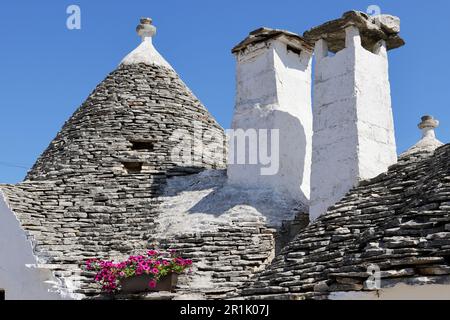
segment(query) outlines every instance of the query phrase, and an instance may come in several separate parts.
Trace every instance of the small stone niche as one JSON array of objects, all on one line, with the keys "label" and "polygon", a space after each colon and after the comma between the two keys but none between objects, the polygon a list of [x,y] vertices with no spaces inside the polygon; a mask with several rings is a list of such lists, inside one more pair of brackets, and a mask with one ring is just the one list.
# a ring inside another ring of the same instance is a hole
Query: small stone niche
[{"label": "small stone niche", "polygon": [[288,46],[286,48],[288,52],[291,52],[295,54],[300,56],[301,54],[301,50],[290,45],[286,45]]},{"label": "small stone niche", "polygon": [[133,150],[142,151],[153,151],[154,149],[154,144],[152,141],[144,140],[132,140],[134,141],[130,141],[132,145],[131,149]]},{"label": "small stone niche", "polygon": [[124,162],[122,163],[125,170],[130,174],[135,174],[140,173],[142,172],[143,162]]}]

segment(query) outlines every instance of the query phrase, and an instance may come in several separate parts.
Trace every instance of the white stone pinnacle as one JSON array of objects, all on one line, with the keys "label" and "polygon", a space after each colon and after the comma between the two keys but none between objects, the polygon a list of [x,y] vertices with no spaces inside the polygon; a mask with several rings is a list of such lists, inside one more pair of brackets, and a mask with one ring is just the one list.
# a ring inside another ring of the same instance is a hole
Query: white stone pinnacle
[{"label": "white stone pinnacle", "polygon": [[137,34],[141,37],[142,41],[140,45],[134,50],[125,57],[121,62],[121,64],[128,65],[143,63],[149,65],[158,65],[166,67],[166,68],[173,69],[171,65],[167,62],[155,48],[152,42],[152,38],[156,33],[156,28],[152,24],[152,18],[142,18],[139,25],[136,28]]},{"label": "white stone pinnacle", "polygon": [[152,24],[152,19],[150,18],[141,18],[140,23],[136,28],[136,31],[138,34],[142,39],[144,42],[146,38],[150,38],[151,41],[151,39],[156,33],[156,29]]},{"label": "white stone pinnacle", "polygon": [[435,138],[435,134],[434,129],[438,127],[439,125],[439,121],[434,119],[432,116],[426,115],[421,118],[422,122],[418,124],[418,128],[422,130],[423,135],[422,138],[428,137]]},{"label": "white stone pinnacle", "polygon": [[421,118],[422,122],[418,124],[418,128],[422,131],[422,136],[421,140],[403,154],[400,156],[409,155],[418,152],[431,152],[444,144],[437,139],[435,133],[434,129],[439,126],[439,121],[433,118],[432,116],[426,115]]}]

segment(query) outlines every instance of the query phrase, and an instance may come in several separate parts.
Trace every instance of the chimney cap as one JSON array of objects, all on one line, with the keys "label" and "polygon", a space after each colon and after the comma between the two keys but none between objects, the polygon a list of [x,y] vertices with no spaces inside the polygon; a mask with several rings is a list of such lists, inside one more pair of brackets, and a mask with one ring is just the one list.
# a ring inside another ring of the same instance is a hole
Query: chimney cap
[{"label": "chimney cap", "polygon": [[284,30],[278,29],[274,29],[265,27],[261,27],[252,31],[251,31],[247,37],[232,49],[232,53],[235,54],[241,51],[246,49],[250,45],[254,45],[254,44],[267,41],[271,39],[276,39],[282,37],[288,38],[289,42],[293,44],[300,49],[305,49],[310,52],[314,51],[313,50],[313,45],[305,40],[303,37],[295,33]]},{"label": "chimney cap", "polygon": [[314,43],[321,39],[327,42],[329,50],[335,53],[345,48],[345,29],[349,26],[354,26],[358,28],[361,35],[362,45],[367,48],[372,48],[381,40],[385,40],[388,50],[396,49],[406,44],[399,34],[400,30],[400,18],[390,15],[382,15],[370,16],[364,12],[356,11],[349,11],[344,13],[341,18],[324,23],[305,32],[302,36],[309,42]]}]

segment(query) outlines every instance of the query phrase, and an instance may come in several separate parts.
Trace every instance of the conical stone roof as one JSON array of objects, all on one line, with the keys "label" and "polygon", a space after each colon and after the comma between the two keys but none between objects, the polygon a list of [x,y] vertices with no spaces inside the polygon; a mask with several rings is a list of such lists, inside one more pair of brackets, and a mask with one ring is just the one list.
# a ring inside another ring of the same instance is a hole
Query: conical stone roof
[{"label": "conical stone roof", "polygon": [[[156,31],[149,18],[144,18],[136,30],[142,38],[142,43],[124,58],[118,69],[109,74],[96,88],[82,105],[65,124],[62,129],[41,156],[25,178],[30,181],[66,178],[83,175],[100,176],[119,176],[127,173],[126,162],[139,162],[142,167],[142,172],[166,171],[179,166],[185,167],[214,168],[223,166],[225,161],[223,130],[199,101],[181,80],[175,71],[153,46],[152,37]],[[176,156],[175,148],[181,149],[180,144],[188,147],[181,156]],[[188,159],[186,153],[193,154],[196,147],[196,159]],[[213,152],[198,152],[202,146]]]},{"label": "conical stone roof", "polygon": [[[67,122],[27,175],[26,180],[45,180],[77,176],[81,174],[97,176],[101,174],[126,175],[123,164],[130,161],[143,162],[143,172],[166,170],[182,164],[173,159],[171,151],[182,139],[192,139],[196,130],[206,131],[219,138],[216,145],[219,149],[223,147],[219,139],[223,137],[223,130],[185,85],[174,71],[164,66],[140,64],[122,65],[106,77],[82,105]],[[209,159],[196,159],[195,166],[213,168],[221,165]],[[177,130],[187,134],[182,136],[174,134]],[[140,146],[132,146],[141,142]]]},{"label": "conical stone roof", "polygon": [[[66,123],[29,172],[24,182],[14,185],[0,185],[0,201],[3,196],[30,241],[38,270],[50,270],[57,279],[56,289],[71,294],[89,295],[98,293],[98,289],[80,269],[80,265],[88,258],[122,258],[152,246],[152,236],[160,213],[157,209],[156,199],[169,176],[190,174],[206,168],[225,168],[224,131],[152,45],[150,36],[155,33],[148,32],[148,20],[144,19],[137,31],[143,38],[141,45],[123,60],[119,67],[108,75],[95,89],[81,106]],[[202,146],[207,148],[208,152],[202,153]]]}]

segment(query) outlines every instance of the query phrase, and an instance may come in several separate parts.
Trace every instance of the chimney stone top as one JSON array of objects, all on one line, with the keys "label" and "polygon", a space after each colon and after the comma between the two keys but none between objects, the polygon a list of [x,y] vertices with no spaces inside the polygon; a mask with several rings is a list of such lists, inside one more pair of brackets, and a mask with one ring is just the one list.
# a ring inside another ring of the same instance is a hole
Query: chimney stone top
[{"label": "chimney stone top", "polygon": [[236,54],[241,51],[245,50],[248,46],[267,41],[272,39],[283,38],[287,39],[288,43],[300,49],[305,49],[310,52],[313,52],[314,45],[306,41],[303,37],[295,33],[284,30],[279,29],[275,29],[264,27],[262,27],[255,30],[251,31],[247,37],[232,49],[232,53]]},{"label": "chimney stone top", "polygon": [[321,39],[326,41],[330,51],[335,53],[345,48],[345,29],[350,26],[354,26],[358,28],[360,33],[363,47],[368,48],[373,48],[380,40],[384,40],[388,51],[394,49],[404,46],[405,42],[399,35],[400,29],[400,20],[398,17],[384,14],[375,16],[370,16],[365,13],[358,11],[350,11],[343,14],[341,18],[327,22],[319,26],[313,28],[303,34],[304,39],[311,43],[315,43]]}]

